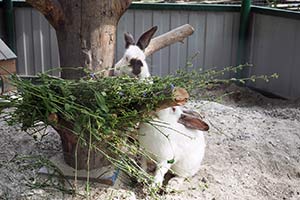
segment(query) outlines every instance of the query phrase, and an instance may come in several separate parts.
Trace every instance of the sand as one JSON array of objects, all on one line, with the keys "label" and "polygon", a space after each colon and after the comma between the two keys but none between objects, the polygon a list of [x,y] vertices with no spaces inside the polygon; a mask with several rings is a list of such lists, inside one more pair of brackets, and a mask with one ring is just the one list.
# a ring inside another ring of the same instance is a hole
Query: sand
[{"label": "sand", "polygon": [[[221,102],[205,101],[195,101],[189,104],[190,108],[196,104],[198,110],[210,125],[211,129],[205,136],[207,145],[205,156],[200,171],[193,177],[181,183],[176,183],[177,179],[171,179],[170,186],[176,190],[170,190],[160,198],[165,199],[190,199],[225,200],[243,199],[264,200],[280,199],[293,200],[300,199],[300,101],[291,101],[275,99],[270,99],[248,89],[232,85],[209,91],[210,95],[219,96],[227,92],[235,92],[223,98]],[[49,158],[61,152],[59,136],[50,128],[46,135],[35,139],[14,127],[7,126],[4,122],[0,122],[0,199],[82,199],[86,197],[81,195],[72,196],[51,187],[41,189],[32,187],[42,180],[37,173],[40,165],[32,165],[32,159],[19,159],[23,156]],[[91,184],[91,199],[144,199],[139,194],[139,188],[133,188],[121,181],[112,188],[95,183]],[[83,183],[78,183],[77,193],[84,195],[85,191]],[[59,186],[59,180],[53,179],[53,184]]]}]

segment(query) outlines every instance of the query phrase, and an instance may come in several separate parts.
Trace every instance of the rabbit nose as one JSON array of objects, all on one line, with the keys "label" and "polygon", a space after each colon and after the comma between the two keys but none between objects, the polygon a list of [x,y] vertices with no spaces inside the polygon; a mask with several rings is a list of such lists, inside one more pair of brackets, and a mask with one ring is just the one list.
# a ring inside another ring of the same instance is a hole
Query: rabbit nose
[{"label": "rabbit nose", "polygon": [[139,60],[135,59],[131,59],[130,61],[130,65],[132,68],[132,73],[137,76],[141,73],[141,68],[143,65],[143,63]]}]

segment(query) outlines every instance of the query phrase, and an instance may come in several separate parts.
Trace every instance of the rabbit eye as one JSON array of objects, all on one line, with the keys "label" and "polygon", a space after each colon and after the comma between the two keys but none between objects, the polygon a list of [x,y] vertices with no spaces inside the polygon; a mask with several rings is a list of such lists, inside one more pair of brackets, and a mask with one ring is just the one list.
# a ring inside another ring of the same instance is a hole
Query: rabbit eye
[{"label": "rabbit eye", "polygon": [[174,107],[172,107],[172,111],[175,112],[176,110],[176,108]]}]

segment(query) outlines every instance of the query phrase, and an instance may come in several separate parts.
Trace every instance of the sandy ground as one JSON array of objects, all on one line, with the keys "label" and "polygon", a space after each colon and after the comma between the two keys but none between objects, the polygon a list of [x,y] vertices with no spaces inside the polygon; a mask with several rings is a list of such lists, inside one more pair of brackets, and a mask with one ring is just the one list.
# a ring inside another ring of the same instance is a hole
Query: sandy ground
[{"label": "sandy ground", "polygon": [[[222,103],[203,101],[193,104],[199,106],[198,110],[210,124],[211,129],[206,135],[207,148],[202,167],[198,174],[183,183],[176,185],[176,179],[172,180],[170,184],[176,187],[177,191],[169,192],[160,198],[165,199],[185,199],[232,200],[236,199],[243,200],[265,200],[280,199],[293,200],[300,199],[300,101],[289,101],[270,99],[244,88],[232,86],[224,87],[210,93],[218,96],[226,92],[236,91],[235,93],[223,98]],[[39,165],[33,165],[31,160],[20,160],[21,156],[29,155],[35,157],[39,155],[47,159],[60,152],[60,141],[57,135],[52,130],[41,140],[36,140],[14,127],[9,127],[0,121],[0,199],[85,199],[79,195],[75,197],[64,193],[56,189],[50,188],[41,189],[32,187],[41,181],[37,173]],[[137,199],[142,198],[135,194],[138,188],[132,188],[125,184],[121,183],[114,187],[108,187],[98,184],[91,184],[91,199]],[[84,186],[79,184],[78,193],[84,194]],[[57,180],[50,184],[58,185]]]}]

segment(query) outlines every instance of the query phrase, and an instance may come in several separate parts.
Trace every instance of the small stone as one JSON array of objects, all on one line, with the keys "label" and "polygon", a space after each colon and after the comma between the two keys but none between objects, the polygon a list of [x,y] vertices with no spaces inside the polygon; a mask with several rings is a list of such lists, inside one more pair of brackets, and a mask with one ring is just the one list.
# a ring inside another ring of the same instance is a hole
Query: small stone
[{"label": "small stone", "polygon": [[208,182],[206,178],[204,176],[201,180],[201,182],[206,183]]}]

